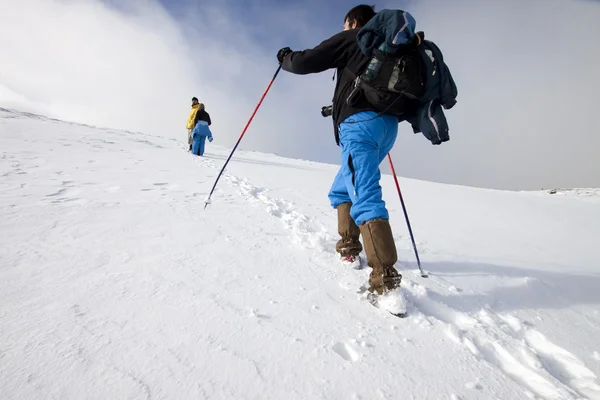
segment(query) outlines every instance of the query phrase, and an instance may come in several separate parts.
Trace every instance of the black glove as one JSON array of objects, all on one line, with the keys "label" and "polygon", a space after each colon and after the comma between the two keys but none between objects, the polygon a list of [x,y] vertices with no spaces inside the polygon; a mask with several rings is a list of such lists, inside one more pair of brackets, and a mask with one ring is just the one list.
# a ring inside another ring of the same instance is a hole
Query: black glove
[{"label": "black glove", "polygon": [[280,64],[282,63],[284,58],[290,53],[293,51],[288,47],[286,47],[281,49],[280,49],[277,54],[277,58]]}]

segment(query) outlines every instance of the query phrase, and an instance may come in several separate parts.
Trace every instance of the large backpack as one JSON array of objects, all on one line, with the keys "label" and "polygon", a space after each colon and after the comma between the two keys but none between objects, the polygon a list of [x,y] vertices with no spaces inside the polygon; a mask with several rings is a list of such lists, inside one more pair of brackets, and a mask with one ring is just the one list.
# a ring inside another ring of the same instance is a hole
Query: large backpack
[{"label": "large backpack", "polygon": [[362,95],[378,112],[394,115],[401,115],[414,108],[424,91],[424,84],[420,54],[417,48],[419,38],[414,35],[415,20],[409,13],[401,10],[383,10],[375,15],[359,32],[357,36],[358,44],[364,54],[371,58],[364,71],[357,76],[354,83],[354,89],[347,100],[349,104],[353,103]]},{"label": "large backpack", "polygon": [[377,48],[373,53],[371,60],[364,72],[355,79],[354,89],[348,99],[350,105],[360,96],[362,96],[379,112],[394,115],[401,115],[414,108],[423,92],[424,88],[421,63],[419,55],[415,48],[408,48],[392,54]]},{"label": "large backpack", "polygon": [[424,32],[415,33],[416,22],[410,13],[402,10],[381,10],[357,34],[358,45],[363,53],[370,58],[369,64],[355,79],[354,88],[347,100],[348,104],[353,104],[361,95],[381,114],[389,114],[398,116],[400,120],[408,120],[413,126],[415,132],[421,132],[434,144],[439,144],[449,139],[448,128],[442,109],[451,109],[456,103],[457,89],[451,74],[443,59],[442,53],[433,42],[424,40]]}]

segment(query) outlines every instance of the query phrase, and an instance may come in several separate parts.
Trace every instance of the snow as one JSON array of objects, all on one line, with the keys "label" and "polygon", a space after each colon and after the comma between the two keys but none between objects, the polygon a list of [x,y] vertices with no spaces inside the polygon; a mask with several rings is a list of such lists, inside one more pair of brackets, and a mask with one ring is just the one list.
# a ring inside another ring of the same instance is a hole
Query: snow
[{"label": "snow", "polygon": [[600,200],[542,193],[497,191],[446,185],[399,178],[423,264],[430,277],[420,278],[392,176],[384,176],[382,183],[399,254],[404,293],[408,302],[408,317],[401,319],[372,306],[358,294],[370,270],[344,267],[335,257],[336,216],[325,197],[337,166],[238,150],[205,211],[203,203],[230,150],[208,143],[206,157],[198,158],[185,152],[185,130],[175,139],[67,123],[0,108],[0,399],[595,399],[600,399]]},{"label": "snow", "polygon": [[597,203],[600,202],[600,188],[569,188],[567,189],[552,189],[540,192],[540,194],[549,195],[554,195],[557,197],[565,196],[571,198],[577,198],[583,200],[595,202]]}]

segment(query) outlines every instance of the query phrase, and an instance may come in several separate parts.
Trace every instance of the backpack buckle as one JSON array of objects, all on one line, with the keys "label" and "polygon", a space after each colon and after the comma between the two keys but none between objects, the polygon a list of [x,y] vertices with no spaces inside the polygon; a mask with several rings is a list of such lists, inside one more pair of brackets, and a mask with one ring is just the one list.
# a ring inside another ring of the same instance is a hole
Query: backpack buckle
[{"label": "backpack buckle", "polygon": [[355,80],[354,87],[350,94],[349,95],[346,100],[346,104],[350,106],[354,106],[358,100],[359,100],[362,95],[362,88],[360,87],[361,79],[359,75]]}]

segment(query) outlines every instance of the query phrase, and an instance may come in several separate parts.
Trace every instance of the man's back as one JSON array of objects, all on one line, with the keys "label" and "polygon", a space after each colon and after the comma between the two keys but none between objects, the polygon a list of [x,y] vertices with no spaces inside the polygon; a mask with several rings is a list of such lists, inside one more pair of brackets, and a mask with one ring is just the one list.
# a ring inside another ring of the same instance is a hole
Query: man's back
[{"label": "man's back", "polygon": [[209,124],[207,125],[211,125],[211,121],[210,116],[205,110],[203,107],[201,107],[196,114],[194,122],[194,126],[198,121],[205,121]]}]

